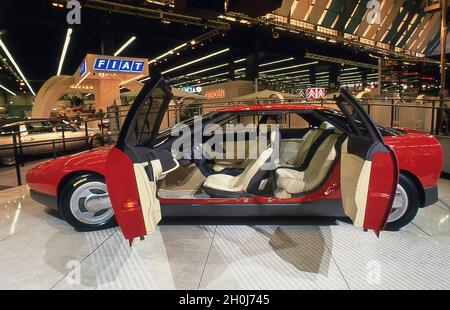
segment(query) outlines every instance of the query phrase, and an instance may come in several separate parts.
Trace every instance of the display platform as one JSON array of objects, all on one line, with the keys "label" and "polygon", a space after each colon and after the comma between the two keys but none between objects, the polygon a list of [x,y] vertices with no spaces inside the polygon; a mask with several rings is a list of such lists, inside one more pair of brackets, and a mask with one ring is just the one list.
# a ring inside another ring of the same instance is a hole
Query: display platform
[{"label": "display platform", "polygon": [[344,221],[326,220],[292,220],[285,222],[255,222],[245,225],[235,222],[228,224],[213,222],[191,222],[170,221],[159,225],[156,233],[147,237],[145,241],[136,241],[131,248],[117,228],[94,232],[77,232],[54,212],[31,200],[26,186],[11,188],[0,192],[0,289],[346,289],[450,289],[450,181],[441,179],[439,183],[440,199],[434,206],[420,210],[413,222],[399,232],[383,232],[378,240],[374,233],[364,233]]}]

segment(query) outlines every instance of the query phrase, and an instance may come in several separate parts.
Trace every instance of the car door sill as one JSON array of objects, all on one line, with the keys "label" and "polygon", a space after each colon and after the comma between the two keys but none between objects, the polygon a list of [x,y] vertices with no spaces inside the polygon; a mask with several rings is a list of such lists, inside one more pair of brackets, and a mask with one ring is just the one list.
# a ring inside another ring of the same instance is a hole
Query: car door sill
[{"label": "car door sill", "polygon": [[343,210],[342,203],[340,199],[326,200],[321,200],[313,202],[298,204],[289,203],[283,204],[195,204],[161,204],[162,217],[243,217],[247,216],[254,217],[283,217],[288,216],[335,217],[344,217],[346,216]]}]

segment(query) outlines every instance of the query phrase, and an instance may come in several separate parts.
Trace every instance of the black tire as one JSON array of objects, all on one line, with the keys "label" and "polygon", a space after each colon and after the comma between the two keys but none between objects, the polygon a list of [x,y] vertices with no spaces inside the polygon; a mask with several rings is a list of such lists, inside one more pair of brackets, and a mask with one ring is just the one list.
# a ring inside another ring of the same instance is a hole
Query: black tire
[{"label": "black tire", "polygon": [[59,209],[62,216],[69,224],[79,231],[94,231],[99,230],[106,229],[117,226],[117,223],[113,212],[112,217],[102,220],[97,223],[89,223],[89,224],[79,220],[74,214],[70,206],[72,195],[82,186],[84,186],[90,183],[97,184],[92,182],[99,182],[105,184],[105,180],[102,176],[92,173],[87,173],[75,176],[66,182],[63,187],[59,196],[58,203]]},{"label": "black tire", "polygon": [[96,136],[92,137],[92,138],[90,142],[90,148],[92,149],[100,147],[104,145],[103,140],[104,139],[100,136]]},{"label": "black tire", "polygon": [[11,166],[15,165],[15,161],[14,156],[10,156],[12,157],[0,157],[0,161],[1,165],[6,166]]},{"label": "black tire", "polygon": [[408,224],[414,219],[417,214],[420,207],[420,195],[418,190],[416,186],[412,180],[407,176],[401,173],[400,172],[399,179],[399,184],[405,191],[408,198],[407,208],[405,213],[401,217],[394,221],[387,223],[385,229],[389,231],[397,231]]}]

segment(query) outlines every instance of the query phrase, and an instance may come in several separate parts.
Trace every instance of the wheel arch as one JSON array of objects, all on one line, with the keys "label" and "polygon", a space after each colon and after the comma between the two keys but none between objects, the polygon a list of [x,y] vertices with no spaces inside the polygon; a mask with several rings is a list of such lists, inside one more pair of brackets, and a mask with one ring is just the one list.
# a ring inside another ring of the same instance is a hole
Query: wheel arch
[{"label": "wheel arch", "polygon": [[408,178],[414,184],[418,191],[420,198],[420,207],[423,207],[425,203],[425,194],[424,189],[418,177],[413,173],[407,170],[401,169],[400,170],[400,174],[401,174]]},{"label": "wheel arch", "polygon": [[62,178],[59,183],[57,189],[57,194],[58,208],[59,206],[59,200],[62,190],[68,181],[77,176],[81,176],[81,175],[89,173],[90,174],[94,174],[104,178],[104,175],[101,174],[97,172],[90,170],[77,170],[79,171],[74,171],[69,173]]}]

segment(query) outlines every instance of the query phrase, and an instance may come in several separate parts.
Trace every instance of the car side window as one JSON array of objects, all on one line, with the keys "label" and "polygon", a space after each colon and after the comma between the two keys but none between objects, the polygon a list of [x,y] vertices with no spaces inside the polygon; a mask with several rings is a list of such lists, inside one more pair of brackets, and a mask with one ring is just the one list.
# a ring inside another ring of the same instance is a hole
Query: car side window
[{"label": "car side window", "polygon": [[77,130],[76,128],[70,125],[64,124],[58,124],[56,127],[56,131],[58,132],[62,132],[64,127],[64,131],[67,132],[76,132]]},{"label": "car side window", "polygon": [[26,124],[26,128],[28,132],[28,134],[39,134],[50,133],[54,132],[52,127],[51,127],[50,123],[46,122],[37,122],[35,123],[28,123]]}]

